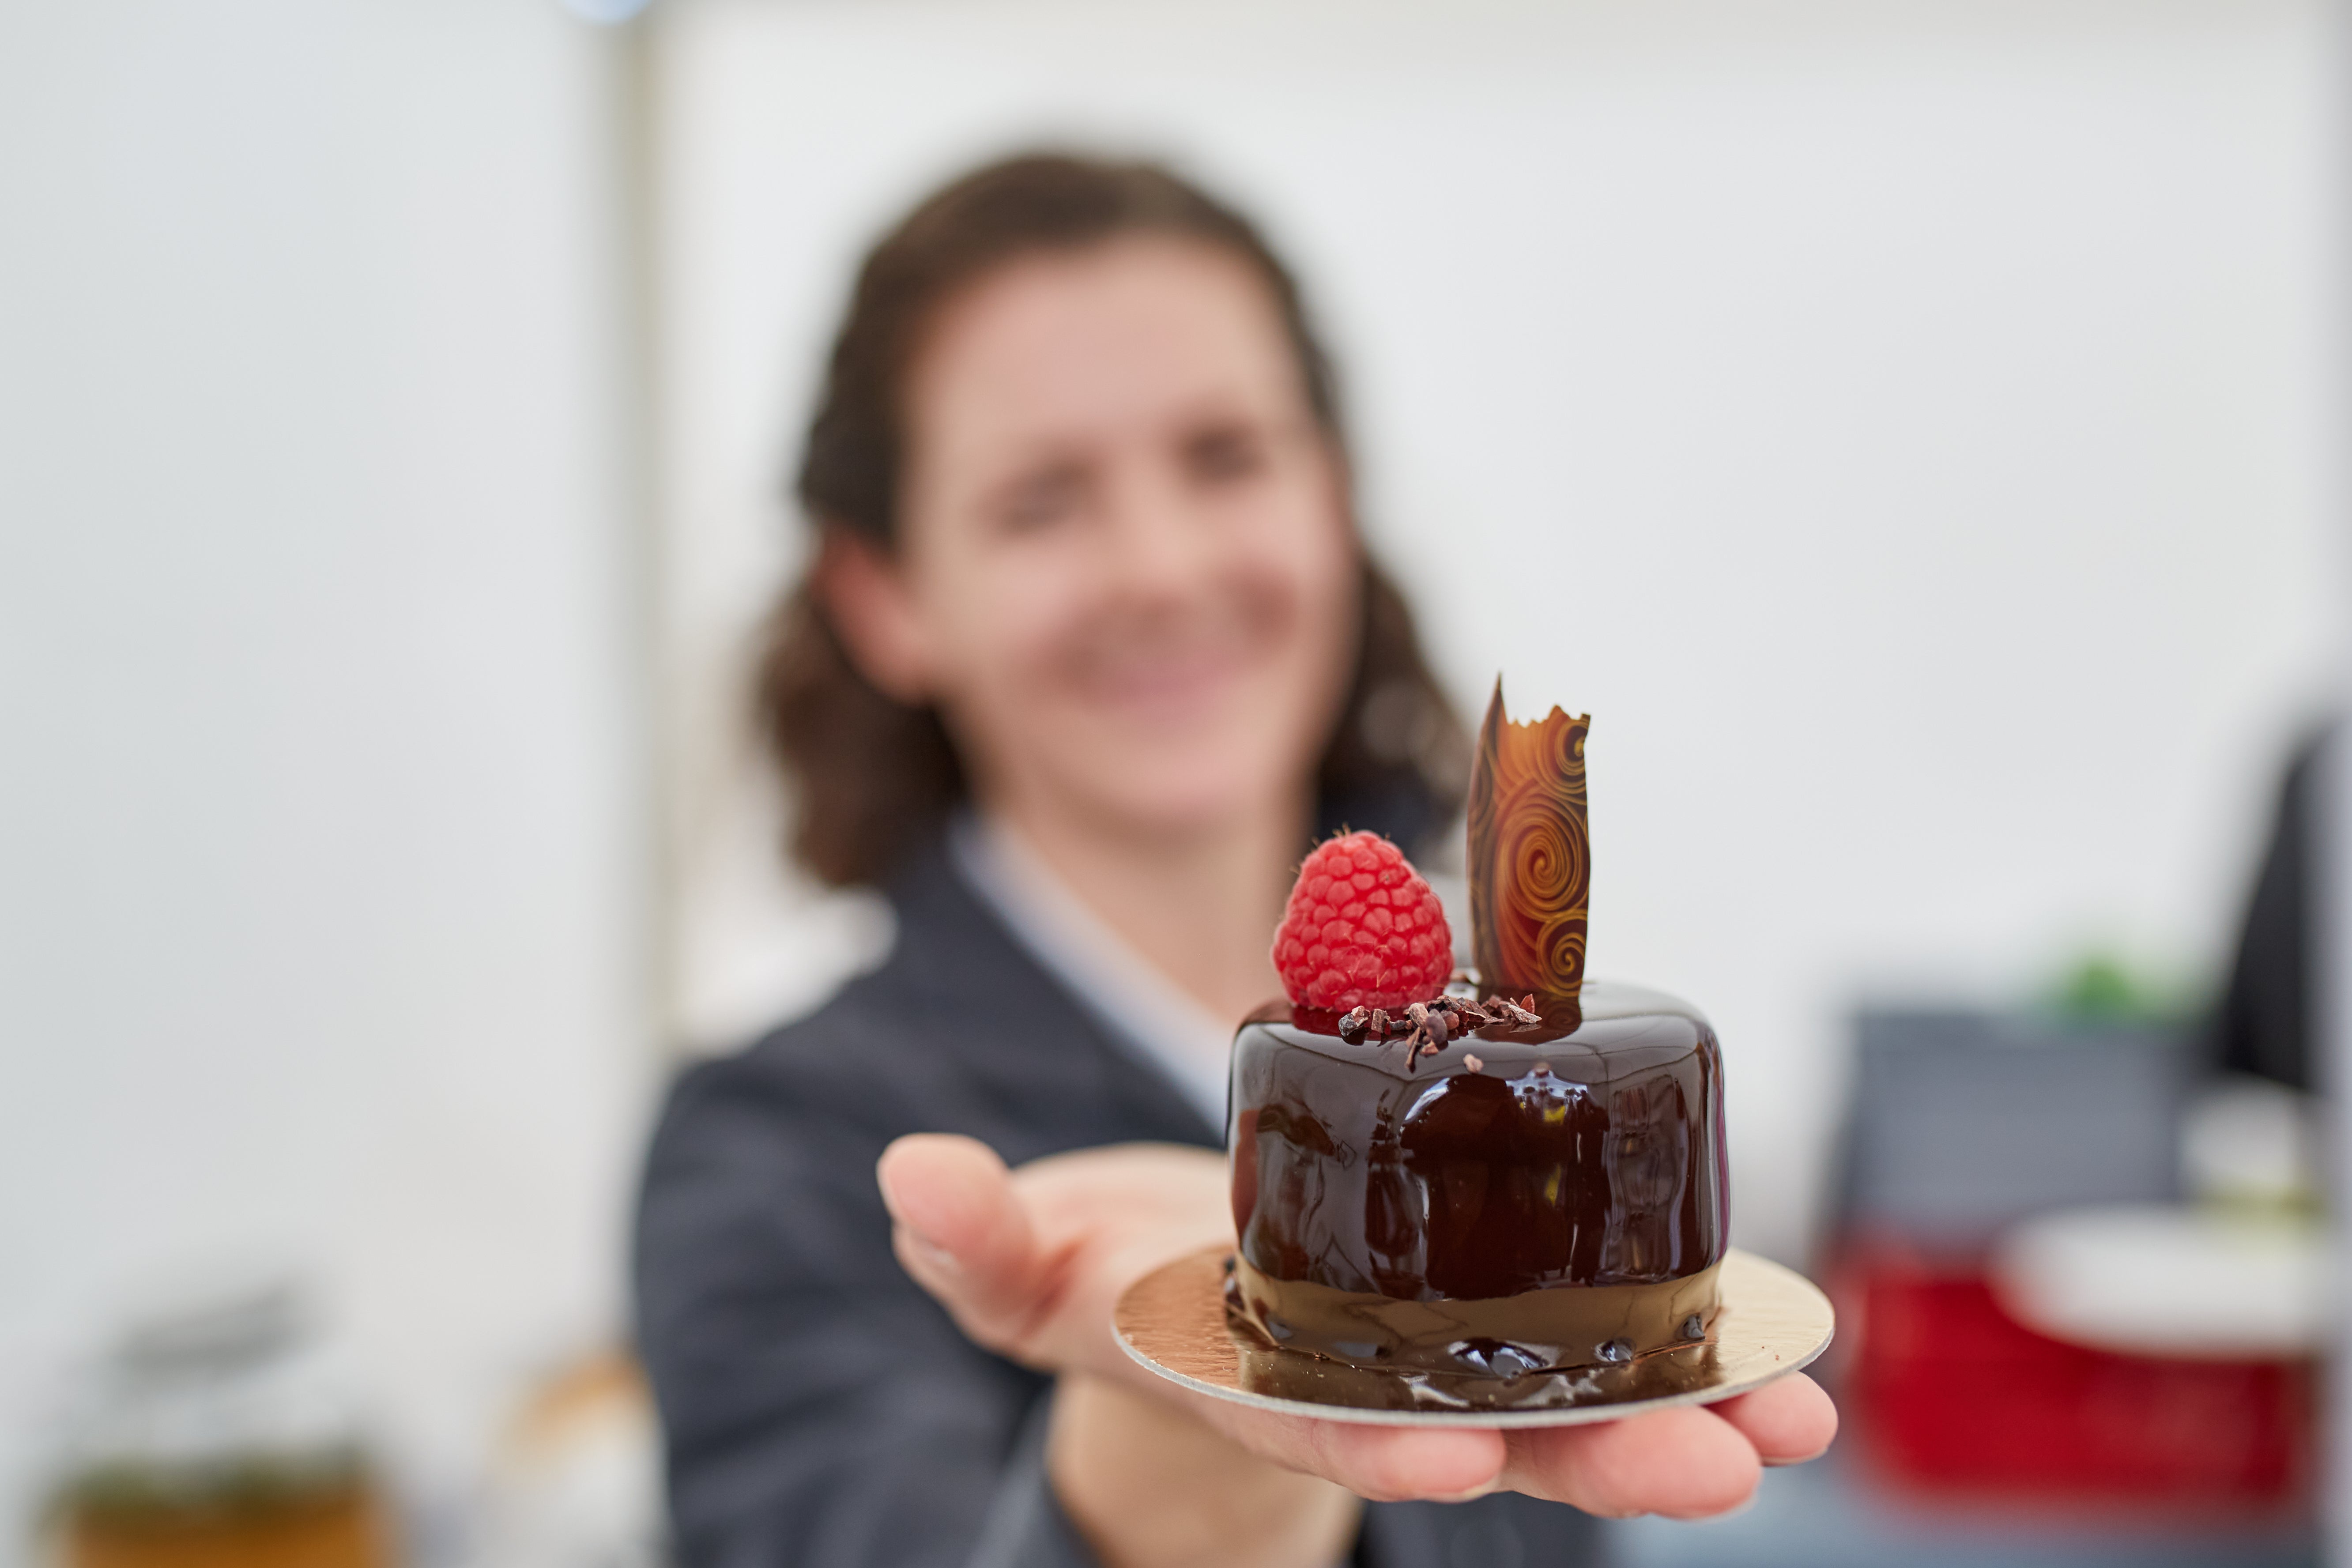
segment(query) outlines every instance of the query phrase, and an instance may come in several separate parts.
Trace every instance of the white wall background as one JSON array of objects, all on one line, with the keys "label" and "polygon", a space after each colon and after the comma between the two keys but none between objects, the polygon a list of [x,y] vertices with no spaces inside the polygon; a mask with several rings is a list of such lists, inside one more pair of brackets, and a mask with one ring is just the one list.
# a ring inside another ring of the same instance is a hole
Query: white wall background
[{"label": "white wall background", "polygon": [[[615,1329],[621,1215],[649,1061],[627,523],[620,510],[611,41],[538,0],[230,0],[196,5],[82,0],[0,6],[0,1505],[39,1462],[69,1370],[154,1279],[228,1259],[286,1260],[308,1271],[335,1312],[386,1436],[411,1464],[460,1468],[524,1375]],[[0,1506],[0,1561],[17,1549],[16,1508]]]},{"label": "white wall background", "polygon": [[[1554,698],[1595,711],[1596,968],[1681,989],[1714,1012],[1730,1045],[1742,1241],[1788,1252],[1801,1237],[1849,1000],[1874,987],[2016,995],[2084,942],[2115,942],[2194,981],[2217,962],[2273,772],[2342,627],[2332,443],[2339,246],[2321,0],[1690,0],[1240,6],[982,0],[668,0],[655,15],[662,552],[659,666],[672,887],[651,885],[629,531],[614,58],[549,0],[236,0],[203,5],[0,5],[0,1510],[40,1451],[64,1371],[158,1272],[234,1253],[296,1259],[324,1286],[403,1450],[456,1468],[520,1377],[614,1323],[620,1228],[659,1025],[715,1043],[807,1001],[880,938],[870,911],[816,901],[772,868],[773,813],[732,719],[748,624],[794,562],[780,483],[856,250],[895,211],[953,167],[1035,136],[1096,137],[1180,156],[1262,212],[1307,271],[1350,373],[1376,539],[1418,584],[1443,671],[1467,706],[1499,667],[1530,708]],[[646,939],[665,899],[678,918],[658,955]],[[1438,609],[1507,590],[1509,614]]]},{"label": "white wall background", "polygon": [[2325,8],[2315,0],[1865,4],[1861,0],[1216,7],[1168,3],[677,0],[658,15],[667,622],[681,918],[673,1010],[688,1034],[721,1040],[813,998],[872,936],[768,868],[773,813],[732,719],[749,623],[796,559],[781,485],[855,256],[880,225],[946,173],[1030,139],[1074,139],[1175,154],[1259,210],[1308,274],[1351,380],[1376,541],[1415,584],[1444,676],[1470,711],[1499,668],[1520,704],[1590,708],[1596,864],[1593,967],[1691,994],[1727,1037],[1742,1242],[1789,1254],[1801,1245],[1837,1084],[1845,1009],[1865,990],[2021,996],[2090,942],[2117,945],[2187,984],[2212,973],[2238,910],[2261,812],[2294,729],[2320,701],[2343,599],[2332,468],[2339,251]]}]

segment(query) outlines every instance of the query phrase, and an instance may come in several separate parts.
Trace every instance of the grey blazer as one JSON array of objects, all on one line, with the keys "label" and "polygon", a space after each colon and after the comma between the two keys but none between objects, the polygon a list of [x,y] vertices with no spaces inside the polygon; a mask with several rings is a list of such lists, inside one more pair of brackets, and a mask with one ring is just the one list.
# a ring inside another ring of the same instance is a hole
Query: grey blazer
[{"label": "grey blazer", "polygon": [[[1041,1449],[1052,1381],[973,1346],[894,1260],[873,1168],[892,1138],[919,1130],[970,1133],[1013,1164],[1058,1152],[1136,1140],[1215,1145],[1197,1114],[1156,1070],[1123,1048],[1034,961],[934,847],[918,856],[892,889],[898,939],[883,966],[849,983],[821,1009],[734,1056],[689,1068],[675,1083],[648,1154],[636,1224],[634,1266],[638,1342],[661,1409],[675,1547],[683,1568],[1091,1568],[1095,1561],[1045,1483]],[[1366,1568],[1549,1568],[1597,1561],[1594,1522],[1568,1508],[1504,1494],[1464,1505],[1383,1504],[1369,1507],[1353,1560]]]}]

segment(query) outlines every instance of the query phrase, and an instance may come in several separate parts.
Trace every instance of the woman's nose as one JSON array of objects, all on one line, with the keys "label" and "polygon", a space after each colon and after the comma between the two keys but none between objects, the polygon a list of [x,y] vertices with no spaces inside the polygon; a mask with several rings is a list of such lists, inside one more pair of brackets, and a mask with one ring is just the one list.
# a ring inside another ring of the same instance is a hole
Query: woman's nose
[{"label": "woman's nose", "polygon": [[1172,476],[1143,473],[1127,475],[1113,492],[1108,531],[1113,580],[1119,588],[1144,599],[1179,599],[1199,590],[1210,579],[1214,557],[1214,531],[1205,527],[1184,487]]}]

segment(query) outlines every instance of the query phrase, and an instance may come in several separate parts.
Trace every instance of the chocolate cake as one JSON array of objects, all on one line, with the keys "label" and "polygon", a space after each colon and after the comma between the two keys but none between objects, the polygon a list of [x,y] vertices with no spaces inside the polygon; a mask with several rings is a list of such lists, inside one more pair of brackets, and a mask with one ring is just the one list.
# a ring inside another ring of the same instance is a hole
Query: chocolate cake
[{"label": "chocolate cake", "polygon": [[1227,1292],[1234,1326],[1262,1344],[1364,1367],[1494,1378],[1615,1365],[1706,1341],[1728,1229],[1721,1056],[1714,1030],[1695,1008],[1656,992],[1582,978],[1590,868],[1582,753],[1589,721],[1557,710],[1532,726],[1507,721],[1498,682],[1481,735],[1472,779],[1469,866],[1476,976],[1409,1001],[1371,962],[1360,923],[1385,932],[1388,893],[1375,878],[1303,874],[1275,955],[1296,1000],[1264,1007],[1241,1028],[1233,1057],[1228,1133],[1238,1251]]}]

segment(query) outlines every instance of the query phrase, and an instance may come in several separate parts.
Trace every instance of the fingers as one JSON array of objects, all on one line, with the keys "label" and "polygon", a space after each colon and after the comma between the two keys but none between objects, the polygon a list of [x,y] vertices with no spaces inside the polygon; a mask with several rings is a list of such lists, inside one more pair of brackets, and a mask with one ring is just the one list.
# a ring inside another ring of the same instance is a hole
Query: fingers
[{"label": "fingers", "polygon": [[1767,1467],[1795,1464],[1815,1458],[1826,1449],[1838,1433],[1838,1411],[1825,1392],[1808,1376],[1801,1373],[1783,1377],[1756,1392],[1708,1406],[1747,1437]]},{"label": "fingers", "polygon": [[1648,1513],[1685,1519],[1704,1517],[1738,1507],[1753,1494],[1763,1466],[1800,1463],[1824,1451],[1835,1436],[1839,1419],[1833,1403],[1810,1377],[1795,1373],[1751,1394],[1701,1408],[1685,1407],[1611,1423],[1513,1434],[1506,1485],[1610,1517]]},{"label": "fingers", "polygon": [[909,1274],[943,1304],[975,1342],[1042,1369],[1143,1376],[1118,1349],[1110,1322],[1119,1293],[1149,1269],[1190,1251],[1230,1238],[1231,1223],[1222,1160],[1211,1152],[1140,1144],[1087,1151],[1034,1161],[1011,1173],[988,1147],[970,1138],[920,1133],[898,1140],[884,1152],[876,1173],[894,1223],[894,1248]]},{"label": "fingers", "polygon": [[1306,1421],[1312,1470],[1369,1500],[1380,1501],[1415,1500],[1464,1500],[1500,1488],[1507,1449],[1500,1433],[1489,1430],[1411,1431],[1347,1423]]},{"label": "fingers", "polygon": [[1511,1488],[1610,1518],[1653,1513],[1683,1520],[1704,1517],[1737,1508],[1751,1496],[1760,1477],[1760,1460],[1747,1436],[1708,1408],[1681,1407],[1612,1422],[1511,1433],[1504,1481]]},{"label": "fingers", "polygon": [[1269,1415],[1223,1405],[1202,1408],[1203,1417],[1265,1458],[1327,1478],[1371,1500],[1459,1500],[1507,1487],[1608,1517],[1654,1514],[1685,1520],[1713,1516],[1741,1506],[1754,1494],[1763,1466],[1799,1463],[1823,1451],[1836,1434],[1837,1414],[1828,1397],[1809,1377],[1788,1376],[1752,1394],[1708,1406],[1674,1409],[1616,1422],[1508,1433],[1475,1430],[1417,1431]]},{"label": "fingers", "polygon": [[971,1337],[988,1347],[1016,1354],[1040,1297],[1042,1264],[1030,1222],[1003,1161],[985,1145],[966,1136],[919,1134],[899,1138],[886,1150],[877,1165],[877,1179],[894,1223],[894,1248],[910,1274],[947,1307]]},{"label": "fingers", "polygon": [[1156,1264],[1193,1248],[1233,1242],[1229,1179],[1223,1156],[1211,1151],[1157,1144],[1128,1144],[1110,1150],[1090,1150],[1043,1158],[1023,1165],[1012,1177],[1049,1245],[1057,1236],[1100,1251],[1139,1251]]},{"label": "fingers", "polygon": [[1490,1430],[1415,1430],[1271,1415],[1187,1394],[1186,1405],[1201,1419],[1264,1459],[1328,1479],[1370,1500],[1464,1500],[1500,1488],[1507,1449],[1501,1433]]}]

